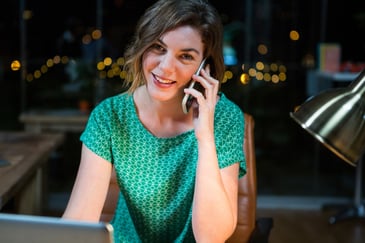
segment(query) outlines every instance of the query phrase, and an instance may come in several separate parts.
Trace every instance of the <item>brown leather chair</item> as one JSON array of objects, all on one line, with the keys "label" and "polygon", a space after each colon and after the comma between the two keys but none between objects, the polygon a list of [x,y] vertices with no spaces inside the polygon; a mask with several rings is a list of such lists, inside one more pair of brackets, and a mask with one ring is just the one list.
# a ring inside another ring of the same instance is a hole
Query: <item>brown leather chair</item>
[{"label": "brown leather chair", "polygon": [[[247,166],[247,174],[239,180],[238,203],[238,218],[236,230],[227,242],[258,242],[263,243],[268,242],[269,233],[273,225],[273,221],[272,218],[256,218],[257,196],[256,167],[256,160],[254,138],[254,119],[250,114],[244,113],[245,123],[245,133],[243,149],[245,153]],[[115,173],[113,172],[107,198],[101,216],[101,221],[110,221],[113,216],[119,194],[119,189],[116,180]]]}]

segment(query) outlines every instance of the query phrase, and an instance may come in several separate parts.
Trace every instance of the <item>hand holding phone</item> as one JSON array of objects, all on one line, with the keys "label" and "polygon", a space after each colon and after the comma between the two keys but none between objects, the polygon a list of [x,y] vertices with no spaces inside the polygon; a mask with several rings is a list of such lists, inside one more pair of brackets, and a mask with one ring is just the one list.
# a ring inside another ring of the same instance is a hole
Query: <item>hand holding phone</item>
[{"label": "hand holding phone", "polygon": [[[182,108],[184,113],[187,114],[193,102],[194,98],[193,96],[189,94],[185,94],[183,99],[182,102]],[[189,86],[189,88],[193,88],[201,92],[204,92],[204,88],[200,83],[195,81],[196,80],[191,80],[191,82]],[[195,75],[199,75],[201,70],[205,65],[206,58],[205,60],[204,58],[199,67],[195,73]]]}]

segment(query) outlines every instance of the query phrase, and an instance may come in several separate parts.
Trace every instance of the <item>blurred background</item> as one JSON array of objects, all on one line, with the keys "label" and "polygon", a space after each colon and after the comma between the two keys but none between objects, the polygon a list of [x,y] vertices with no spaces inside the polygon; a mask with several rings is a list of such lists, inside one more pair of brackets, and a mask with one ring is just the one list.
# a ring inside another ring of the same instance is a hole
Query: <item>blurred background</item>
[{"label": "blurred background", "polygon": [[[365,31],[365,6],[362,0],[335,1],[321,0],[302,1],[298,0],[210,0],[221,14],[224,26],[224,54],[227,68],[222,90],[245,111],[253,115],[256,121],[255,134],[259,205],[280,204],[288,203],[288,198],[301,198],[300,202],[314,203],[313,198],[324,199],[319,203],[353,199],[355,179],[355,168],[336,157],[302,129],[290,118],[289,113],[311,96],[325,89],[347,86],[365,66],[365,41],[360,37]],[[47,1],[3,0],[0,5],[0,100],[0,130],[24,130],[24,123],[18,119],[22,113],[38,110],[89,112],[102,99],[123,91],[123,52],[133,33],[136,22],[145,9],[155,1],[144,0],[99,0],[93,1],[79,0]],[[50,188],[54,195],[68,196],[78,167],[81,145],[79,140],[80,132],[68,131],[67,141],[50,160]]]}]

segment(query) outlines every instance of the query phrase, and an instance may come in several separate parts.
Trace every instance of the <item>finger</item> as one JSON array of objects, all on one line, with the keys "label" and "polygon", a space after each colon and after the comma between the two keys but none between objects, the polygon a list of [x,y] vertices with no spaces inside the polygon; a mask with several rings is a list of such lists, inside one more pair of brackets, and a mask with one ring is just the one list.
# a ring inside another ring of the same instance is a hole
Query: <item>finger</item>
[{"label": "finger", "polygon": [[209,64],[207,65],[206,66],[204,70],[210,77],[210,65]]},{"label": "finger", "polygon": [[210,94],[216,95],[218,93],[219,85],[219,81],[209,75],[209,73],[204,70],[203,69],[202,76],[204,79],[206,85],[204,86],[203,82],[202,84],[204,88],[205,87],[209,93],[210,90],[211,91],[213,92]]}]

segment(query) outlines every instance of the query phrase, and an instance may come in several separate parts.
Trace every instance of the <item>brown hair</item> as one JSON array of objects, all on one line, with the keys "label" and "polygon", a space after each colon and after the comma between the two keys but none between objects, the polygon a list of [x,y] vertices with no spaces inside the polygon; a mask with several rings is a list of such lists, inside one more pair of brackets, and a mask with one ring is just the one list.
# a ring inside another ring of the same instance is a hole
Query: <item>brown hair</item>
[{"label": "brown hair", "polygon": [[224,75],[223,46],[222,48],[223,29],[220,17],[216,9],[205,0],[159,0],[145,11],[137,24],[136,31],[131,43],[128,47],[125,53],[126,62],[123,69],[127,72],[126,83],[129,87],[128,92],[132,92],[138,87],[145,83],[145,78],[143,74],[142,63],[143,54],[147,51],[149,47],[165,33],[178,27],[184,26],[188,25],[198,30],[201,34],[204,45],[204,57],[207,57],[207,63],[210,65],[211,75],[221,81]]}]

